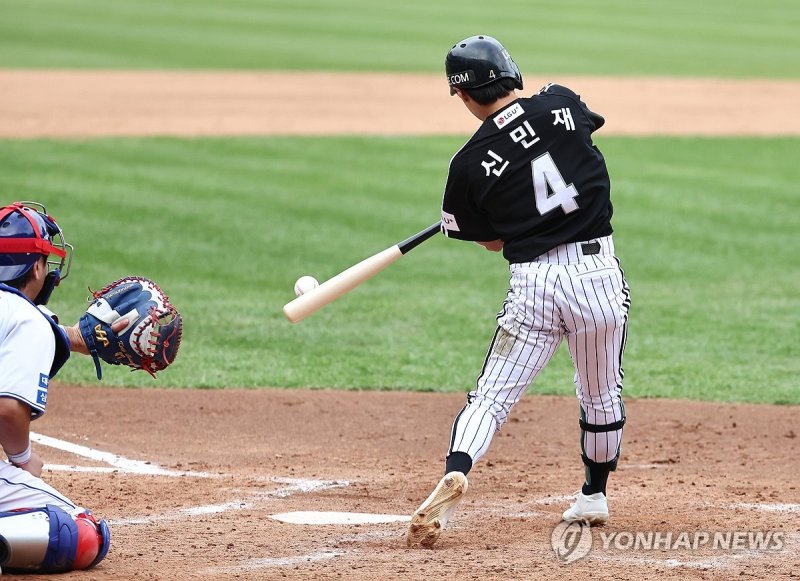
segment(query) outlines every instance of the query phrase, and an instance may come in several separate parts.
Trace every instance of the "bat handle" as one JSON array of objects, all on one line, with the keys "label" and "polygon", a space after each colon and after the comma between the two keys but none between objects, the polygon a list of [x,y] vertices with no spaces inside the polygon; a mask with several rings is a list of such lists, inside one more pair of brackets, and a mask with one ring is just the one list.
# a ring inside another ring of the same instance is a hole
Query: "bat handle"
[{"label": "bat handle", "polygon": [[437,233],[441,231],[441,221],[438,221],[420,232],[397,244],[397,246],[402,254],[405,254],[410,251],[423,242],[427,240]]}]

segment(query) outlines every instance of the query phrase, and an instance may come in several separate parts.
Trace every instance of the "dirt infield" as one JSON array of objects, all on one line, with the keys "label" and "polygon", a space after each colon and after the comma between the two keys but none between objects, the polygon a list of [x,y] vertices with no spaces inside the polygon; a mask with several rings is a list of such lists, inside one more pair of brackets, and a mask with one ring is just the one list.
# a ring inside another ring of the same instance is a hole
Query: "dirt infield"
[{"label": "dirt infield", "polygon": [[[59,137],[91,137],[111,135],[299,135],[352,134],[368,135],[471,134],[476,128],[475,120],[450,98],[442,75],[286,72],[256,73],[70,71],[0,71],[0,138]],[[800,81],[574,77],[553,78],[526,74],[526,95],[534,92],[547,82],[560,82],[580,93],[592,108],[607,117],[603,135],[800,135],[800,119],[795,110],[800,98]]]},{"label": "dirt infield", "polygon": [[[37,432],[57,439],[36,447],[51,466],[98,472],[52,471],[45,477],[77,501],[85,501],[110,520],[115,542],[107,560],[90,575],[70,574],[72,579],[307,578],[385,579],[389,578],[524,579],[788,578],[797,575],[800,503],[796,408],[629,399],[623,462],[610,484],[611,523],[593,531],[593,550],[577,563],[560,564],[551,546],[551,532],[581,481],[576,403],[572,398],[524,397],[487,457],[470,474],[470,492],[435,550],[409,550],[404,543],[405,523],[325,525],[284,524],[270,516],[293,511],[334,511],[409,516],[439,479],[451,421],[464,402],[463,395],[336,391],[238,390],[208,391],[115,389],[53,385],[47,415],[33,426]],[[674,544],[680,533],[754,531],[780,532],[770,548],[732,550],[699,545],[697,550],[627,549],[625,533],[672,532]],[[603,549],[601,533],[624,535]],[[77,453],[64,451],[70,442],[84,446]],[[92,410],[90,420],[74,409]]]},{"label": "dirt infield", "polygon": [[[530,396],[522,400],[488,454],[470,474],[470,490],[452,525],[435,550],[409,550],[404,545],[405,521],[440,478],[452,419],[464,403],[464,395],[375,392],[116,389],[66,386],[53,381],[46,416],[33,425],[35,446],[49,467],[44,477],[60,490],[110,520],[114,541],[108,558],[94,572],[67,574],[66,579],[376,579],[665,579],[798,578],[800,565],[800,507],[797,408],[654,400],[626,400],[628,416],[621,465],[610,484],[611,523],[592,532],[590,553],[572,564],[561,564],[551,544],[551,534],[582,480],[575,399]],[[0,71],[0,138],[82,138],[111,135],[469,134],[476,124],[462,108],[453,106],[439,76],[288,73],[232,73]],[[793,113],[800,95],[798,82],[574,78],[528,80],[529,86],[555,80],[576,89],[609,120],[603,132],[610,135],[800,135],[800,117]],[[287,524],[272,516],[297,511],[362,513],[388,522],[369,524]],[[304,94],[287,101],[285,87],[301,87]]]}]

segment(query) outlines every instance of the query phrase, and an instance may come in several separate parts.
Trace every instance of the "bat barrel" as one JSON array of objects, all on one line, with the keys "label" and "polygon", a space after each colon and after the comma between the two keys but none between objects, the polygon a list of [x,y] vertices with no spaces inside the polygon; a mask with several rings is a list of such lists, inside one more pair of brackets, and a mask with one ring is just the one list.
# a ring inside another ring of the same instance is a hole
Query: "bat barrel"
[{"label": "bat barrel", "polygon": [[395,245],[362,261],[331,278],[317,287],[286,304],[283,309],[285,315],[290,322],[297,323],[378,273],[403,255],[398,246]]},{"label": "bat barrel", "polygon": [[408,252],[440,231],[442,222],[438,221],[419,233],[354,265],[285,305],[283,309],[285,315],[290,322],[297,323],[367,280],[401,257]]}]

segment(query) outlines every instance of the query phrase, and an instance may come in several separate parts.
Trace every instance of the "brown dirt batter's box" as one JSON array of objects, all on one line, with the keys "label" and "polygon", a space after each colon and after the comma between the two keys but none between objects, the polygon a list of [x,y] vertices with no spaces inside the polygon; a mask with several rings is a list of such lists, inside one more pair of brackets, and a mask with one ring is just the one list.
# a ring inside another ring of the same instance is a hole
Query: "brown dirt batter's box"
[{"label": "brown dirt batter's box", "polygon": [[[795,484],[800,473],[796,458],[796,408],[627,399],[630,420],[621,462],[610,491],[611,523],[594,531],[593,551],[576,563],[561,565],[551,547],[550,536],[572,492],[564,483],[580,481],[579,444],[575,437],[576,407],[573,398],[529,396],[520,403],[488,455],[471,473],[469,493],[435,550],[407,550],[404,522],[354,525],[294,525],[272,520],[269,515],[294,511],[333,511],[410,515],[441,474],[450,419],[463,404],[463,395],[380,392],[258,390],[199,391],[106,389],[55,384],[47,415],[34,426],[39,433],[115,454],[173,474],[165,476],[117,472],[52,472],[45,475],[58,488],[112,521],[112,552],[91,578],[328,578],[501,578],[549,579],[558,577],[623,579],[789,577],[798,565],[800,495]],[[724,550],[702,545],[696,550],[628,549],[625,535],[651,532],[668,534],[740,531],[782,532],[785,542],[781,550]],[[39,445],[46,463],[108,468],[109,464]],[[96,413],[91,423],[71,412],[76,402]]]}]

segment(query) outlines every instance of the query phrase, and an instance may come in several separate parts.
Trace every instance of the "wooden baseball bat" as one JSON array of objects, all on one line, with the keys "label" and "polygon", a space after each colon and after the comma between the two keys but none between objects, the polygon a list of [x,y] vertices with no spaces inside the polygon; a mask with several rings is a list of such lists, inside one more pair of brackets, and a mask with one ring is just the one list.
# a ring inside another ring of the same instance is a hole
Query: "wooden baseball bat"
[{"label": "wooden baseball bat", "polygon": [[369,279],[423,242],[427,240],[441,230],[441,221],[436,223],[405,240],[367,258],[336,275],[319,286],[307,292],[288,303],[283,308],[284,314],[290,322],[297,323]]}]

